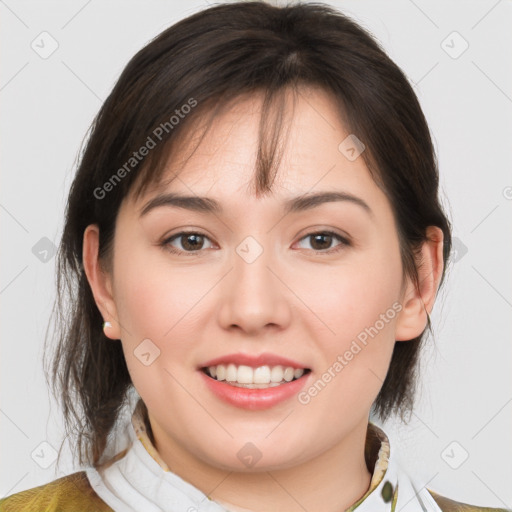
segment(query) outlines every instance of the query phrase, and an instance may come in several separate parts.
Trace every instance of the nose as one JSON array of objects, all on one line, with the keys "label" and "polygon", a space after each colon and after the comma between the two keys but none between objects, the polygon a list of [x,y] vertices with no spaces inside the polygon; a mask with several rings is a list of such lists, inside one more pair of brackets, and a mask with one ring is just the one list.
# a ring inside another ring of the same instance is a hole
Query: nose
[{"label": "nose", "polygon": [[268,244],[264,245],[253,238],[248,236],[236,249],[230,262],[232,269],[221,283],[223,297],[219,311],[219,321],[223,328],[228,330],[239,329],[245,333],[253,336],[271,328],[275,330],[281,330],[287,327],[291,318],[290,300],[293,296],[286,284],[287,276],[275,253]]}]

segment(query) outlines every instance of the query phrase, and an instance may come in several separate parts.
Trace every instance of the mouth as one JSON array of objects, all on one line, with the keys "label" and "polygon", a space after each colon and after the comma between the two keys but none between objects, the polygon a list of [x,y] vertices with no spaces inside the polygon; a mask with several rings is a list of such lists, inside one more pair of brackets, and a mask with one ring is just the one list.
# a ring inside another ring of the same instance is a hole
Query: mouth
[{"label": "mouth", "polygon": [[199,368],[208,377],[216,381],[223,382],[234,387],[250,389],[264,389],[281,386],[299,379],[312,371],[308,368],[297,368],[279,365],[271,366],[266,365],[255,367],[244,365],[222,364]]}]

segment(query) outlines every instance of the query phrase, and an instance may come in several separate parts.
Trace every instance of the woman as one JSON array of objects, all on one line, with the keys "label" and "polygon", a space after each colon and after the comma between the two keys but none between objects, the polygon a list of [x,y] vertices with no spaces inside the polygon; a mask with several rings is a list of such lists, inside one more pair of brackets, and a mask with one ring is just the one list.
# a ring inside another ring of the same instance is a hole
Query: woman
[{"label": "woman", "polygon": [[[64,311],[66,290],[71,293],[71,316],[65,319],[51,371],[54,387],[61,395],[69,428],[79,424],[78,461],[87,469],[0,500],[0,510],[335,511],[492,510],[457,502],[417,485],[398,465],[385,432],[368,420],[371,410],[382,419],[412,411],[417,357],[451,251],[451,229],[438,200],[438,174],[429,130],[416,97],[403,74],[364,30],[329,6],[309,4],[277,8],[257,1],[214,6],[181,21],[158,36],[130,61],[96,119],[69,196],[59,259],[60,312]],[[109,453],[108,436],[121,438],[122,411],[132,391],[137,401],[125,430],[126,444]]]}]

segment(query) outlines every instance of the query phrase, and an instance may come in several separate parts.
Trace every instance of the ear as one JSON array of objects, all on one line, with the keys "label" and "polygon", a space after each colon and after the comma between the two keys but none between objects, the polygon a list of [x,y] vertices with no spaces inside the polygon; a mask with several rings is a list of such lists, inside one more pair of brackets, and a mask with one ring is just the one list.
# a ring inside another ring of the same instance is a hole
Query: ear
[{"label": "ear", "polygon": [[429,226],[426,233],[427,239],[421,249],[420,259],[417,263],[418,268],[419,290],[410,278],[407,278],[407,284],[402,299],[403,308],[399,314],[396,324],[395,341],[406,341],[416,338],[423,332],[427,325],[428,317],[432,311],[443,270],[443,232],[438,226]]},{"label": "ear", "polygon": [[105,320],[111,323],[111,327],[105,328],[104,332],[107,337],[114,340],[120,339],[120,327],[117,318],[118,318],[117,311],[112,292],[112,284],[110,274],[103,270],[98,259],[99,247],[99,227],[95,224],[91,224],[85,229],[83,239],[83,266],[97,306]]}]

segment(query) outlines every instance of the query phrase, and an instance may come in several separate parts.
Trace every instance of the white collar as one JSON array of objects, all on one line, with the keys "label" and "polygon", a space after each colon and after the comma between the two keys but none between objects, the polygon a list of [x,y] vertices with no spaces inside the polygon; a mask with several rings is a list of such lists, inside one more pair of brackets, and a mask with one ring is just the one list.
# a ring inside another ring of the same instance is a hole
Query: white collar
[{"label": "white collar", "polygon": [[[115,462],[103,469],[87,468],[86,474],[95,492],[116,512],[188,512],[192,510],[199,512],[230,512],[191,484],[169,470],[168,466],[159,456],[146,431],[140,400],[133,413],[131,423],[127,425],[126,432],[129,440],[128,447],[117,455]],[[380,444],[370,486],[366,494],[345,512],[392,512],[396,509],[402,512],[441,512],[441,510],[425,487],[419,488],[399,466],[395,457],[391,457],[391,452],[388,438],[384,431],[369,421],[369,431]],[[384,496],[394,496],[391,500],[385,501]]]}]

